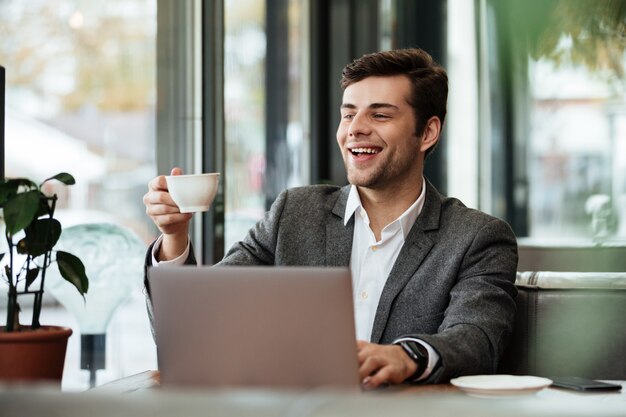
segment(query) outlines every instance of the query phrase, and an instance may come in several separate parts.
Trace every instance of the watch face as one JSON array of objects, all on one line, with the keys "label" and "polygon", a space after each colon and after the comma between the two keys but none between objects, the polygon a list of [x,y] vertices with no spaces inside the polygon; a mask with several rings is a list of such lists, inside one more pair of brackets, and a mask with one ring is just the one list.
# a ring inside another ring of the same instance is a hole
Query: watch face
[{"label": "watch face", "polygon": [[416,373],[409,379],[414,379],[420,376],[427,367],[428,359],[428,352],[424,346],[417,342],[413,341],[401,341],[400,344],[406,352],[411,359],[416,363],[417,367]]},{"label": "watch face", "polygon": [[428,356],[428,352],[425,347],[423,347],[420,343],[413,341],[403,341],[405,342],[401,342],[416,356],[419,357],[423,357],[427,358]]}]

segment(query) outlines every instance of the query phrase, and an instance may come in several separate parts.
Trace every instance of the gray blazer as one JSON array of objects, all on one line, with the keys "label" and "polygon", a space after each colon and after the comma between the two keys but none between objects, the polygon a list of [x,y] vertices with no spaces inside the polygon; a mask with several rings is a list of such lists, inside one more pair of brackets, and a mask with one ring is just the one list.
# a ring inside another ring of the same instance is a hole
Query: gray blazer
[{"label": "gray blazer", "polygon": [[[460,375],[494,373],[512,332],[515,310],[516,289],[514,285],[517,263],[517,248],[515,236],[507,223],[479,211],[467,208],[458,199],[444,198],[427,180],[426,197],[423,209],[409,233],[384,287],[377,309],[371,337],[371,342],[387,344],[402,336],[412,336],[428,342],[440,355],[440,365],[424,383],[439,383]],[[251,229],[246,237],[231,248],[219,265],[349,266],[354,225],[354,216],[345,227],[343,222],[349,187],[317,185],[290,189],[282,192],[262,219]],[[188,262],[195,263],[192,253]]]}]

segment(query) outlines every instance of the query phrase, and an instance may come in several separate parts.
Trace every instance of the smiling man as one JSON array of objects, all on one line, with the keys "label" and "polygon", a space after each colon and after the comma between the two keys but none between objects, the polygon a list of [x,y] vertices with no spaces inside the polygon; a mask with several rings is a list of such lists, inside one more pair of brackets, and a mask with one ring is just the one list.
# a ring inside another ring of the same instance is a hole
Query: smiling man
[{"label": "smiling man", "polygon": [[[506,223],[479,211],[467,208],[458,200],[442,196],[422,175],[425,159],[438,143],[446,112],[447,78],[445,71],[422,49],[405,49],[365,55],[345,67],[341,81],[344,91],[337,137],[350,185],[343,187],[320,185],[284,190],[262,220],[243,239],[232,247],[219,265],[265,265],[350,266],[353,282],[358,351],[362,384],[367,388],[406,382],[432,383],[445,382],[456,375],[494,373],[512,331],[515,309],[515,275],[517,264],[517,248],[514,234]],[[147,263],[196,263],[188,237],[190,215],[180,213],[169,195],[164,176],[152,180],[144,200],[146,210],[163,234],[151,247]]]}]

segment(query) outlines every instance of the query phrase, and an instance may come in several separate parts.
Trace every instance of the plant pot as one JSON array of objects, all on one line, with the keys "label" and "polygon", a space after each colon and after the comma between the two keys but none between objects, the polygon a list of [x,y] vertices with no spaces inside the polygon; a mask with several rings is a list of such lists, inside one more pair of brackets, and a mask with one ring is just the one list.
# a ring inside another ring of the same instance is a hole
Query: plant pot
[{"label": "plant pot", "polygon": [[30,326],[22,326],[22,330],[17,332],[6,332],[4,325],[0,330],[0,381],[9,382],[44,382],[61,383],[68,339],[72,333],[72,329],[66,327],[52,326],[42,326],[36,330],[30,330]]}]

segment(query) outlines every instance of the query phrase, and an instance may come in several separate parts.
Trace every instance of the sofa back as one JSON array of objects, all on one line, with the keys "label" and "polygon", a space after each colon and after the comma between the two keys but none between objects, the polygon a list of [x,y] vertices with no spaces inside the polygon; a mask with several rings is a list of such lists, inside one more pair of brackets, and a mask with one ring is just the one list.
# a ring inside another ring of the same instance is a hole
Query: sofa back
[{"label": "sofa back", "polygon": [[545,376],[578,376],[596,379],[626,380],[626,273],[545,272],[518,272],[516,283],[518,288],[516,321],[513,336],[499,367],[499,373]]}]

